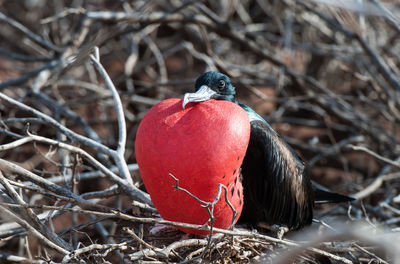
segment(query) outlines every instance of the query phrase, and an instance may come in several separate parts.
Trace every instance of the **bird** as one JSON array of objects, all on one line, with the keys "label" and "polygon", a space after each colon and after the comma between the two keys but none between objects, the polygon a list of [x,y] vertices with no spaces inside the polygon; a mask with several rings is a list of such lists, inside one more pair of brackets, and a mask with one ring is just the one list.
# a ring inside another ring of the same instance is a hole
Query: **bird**
[{"label": "bird", "polygon": [[[201,75],[195,82],[195,93],[185,93],[182,103],[183,110],[190,103],[197,103],[209,101],[228,101],[234,103],[244,110],[249,118],[250,126],[250,138],[246,153],[241,166],[241,176],[243,187],[243,208],[239,221],[254,226],[275,226],[284,227],[288,230],[296,230],[311,224],[313,219],[313,208],[315,203],[330,202],[338,203],[352,201],[353,198],[325,190],[313,184],[306,171],[305,164],[299,156],[275,131],[268,122],[248,106],[237,101],[235,89],[229,77],[221,72],[210,71]],[[227,112],[228,117],[233,116]]]},{"label": "bird", "polygon": [[[163,219],[176,222],[194,224],[216,228],[228,229],[236,223],[243,207],[243,190],[240,178],[240,168],[246,152],[250,137],[250,123],[246,112],[239,106],[229,101],[221,100],[211,100],[197,104],[188,104],[182,110],[182,98],[171,98],[162,101],[151,108],[145,115],[139,125],[136,135],[135,148],[136,158],[141,177],[155,207]],[[208,235],[210,230],[201,230],[182,226],[177,228],[189,234]],[[227,112],[231,115],[228,119]]]}]

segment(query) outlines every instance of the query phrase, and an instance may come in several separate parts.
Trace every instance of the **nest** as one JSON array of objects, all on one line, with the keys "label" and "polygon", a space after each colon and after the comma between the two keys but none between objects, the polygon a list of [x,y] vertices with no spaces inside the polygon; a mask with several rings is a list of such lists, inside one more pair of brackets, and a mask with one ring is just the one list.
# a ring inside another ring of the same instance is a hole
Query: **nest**
[{"label": "nest", "polygon": [[[0,116],[0,259],[5,262],[42,263],[296,263],[400,263],[399,229],[400,215],[399,133],[400,109],[399,7],[397,1],[349,1],[340,6],[334,1],[203,1],[86,1],[82,2],[37,1],[6,1],[0,8]],[[307,162],[311,178],[337,192],[351,195],[358,200],[350,204],[316,206],[313,226],[286,235],[280,240],[273,233],[238,225],[229,230],[210,229],[209,225],[190,227],[210,230],[209,236],[188,236],[170,227],[154,233],[157,226],[184,226],[188,224],[165,221],[159,217],[142,185],[134,153],[134,144],[137,127],[147,110],[159,101],[193,91],[194,79],[207,70],[220,71],[230,76],[238,93],[238,100],[249,105],[265,118]]]}]

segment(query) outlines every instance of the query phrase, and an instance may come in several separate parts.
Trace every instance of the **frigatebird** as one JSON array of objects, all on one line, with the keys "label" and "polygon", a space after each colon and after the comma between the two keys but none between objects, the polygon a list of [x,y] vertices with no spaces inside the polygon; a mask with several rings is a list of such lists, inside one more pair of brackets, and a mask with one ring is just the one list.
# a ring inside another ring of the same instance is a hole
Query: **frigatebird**
[{"label": "frigatebird", "polygon": [[291,231],[311,224],[313,217],[313,211],[314,203],[327,202],[343,202],[355,200],[353,198],[327,191],[313,185],[305,169],[305,164],[292,148],[284,141],[264,119],[248,106],[235,100],[235,89],[229,77],[222,73],[209,71],[203,74],[196,80],[194,93],[185,93],[183,101],[183,108],[190,102],[202,102],[212,99],[229,101],[239,105],[249,116],[251,131],[249,144],[241,168],[244,198],[244,205],[240,221],[256,226],[262,225],[287,227]]}]

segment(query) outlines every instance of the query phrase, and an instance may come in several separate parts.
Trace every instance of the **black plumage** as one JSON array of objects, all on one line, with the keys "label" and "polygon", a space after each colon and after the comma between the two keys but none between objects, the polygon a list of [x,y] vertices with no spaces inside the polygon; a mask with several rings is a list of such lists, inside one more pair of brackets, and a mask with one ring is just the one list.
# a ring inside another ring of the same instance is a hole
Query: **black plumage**
[{"label": "black plumage", "polygon": [[[248,148],[242,165],[242,169],[244,193],[244,206],[241,220],[256,225],[261,222],[271,225],[273,224],[284,225],[291,229],[296,229],[312,223],[312,210],[314,202],[314,197],[311,184],[309,177],[305,173],[303,163],[297,155],[261,117],[250,115],[251,133]],[[248,113],[252,111],[249,107],[240,104]]]},{"label": "black plumage", "polygon": [[211,99],[224,100],[234,102],[244,109],[249,117],[251,128],[250,140],[242,166],[242,181],[244,189],[244,205],[240,221],[249,223],[255,226],[261,223],[284,226],[290,229],[296,229],[311,224],[313,216],[313,207],[315,202],[342,202],[354,200],[352,198],[316,188],[312,183],[305,170],[305,164],[290,146],[286,144],[264,119],[248,106],[237,102],[235,98],[235,89],[230,80],[226,75],[216,72],[207,72],[198,78],[195,85],[196,93],[186,94],[183,101],[183,108],[189,102],[199,102]]}]

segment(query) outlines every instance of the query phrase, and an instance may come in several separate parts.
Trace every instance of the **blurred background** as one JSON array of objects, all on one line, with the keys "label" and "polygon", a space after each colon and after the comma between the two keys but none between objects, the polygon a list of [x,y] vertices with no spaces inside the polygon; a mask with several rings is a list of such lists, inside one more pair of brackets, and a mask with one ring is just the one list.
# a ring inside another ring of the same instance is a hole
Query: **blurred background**
[{"label": "blurred background", "polygon": [[[382,228],[391,236],[399,231],[400,216],[399,131],[400,109],[400,4],[397,0],[301,1],[250,0],[190,1],[169,0],[153,1],[54,1],[38,0],[0,1],[0,92],[51,117],[64,126],[115,150],[118,144],[118,126],[114,98],[89,59],[95,45],[100,48],[100,59],[121,97],[127,128],[127,142],[125,154],[135,185],[143,190],[136,164],[134,145],[137,127],[147,110],[156,103],[167,98],[181,98],[185,92],[193,92],[195,79],[208,70],[220,71],[230,76],[237,90],[238,100],[252,107],[296,150],[305,162],[313,180],[337,192],[352,195],[362,201],[349,207],[345,205],[317,207],[315,218],[326,222],[341,216],[340,221],[362,221],[375,231]],[[86,176],[98,169],[79,155],[42,142],[31,142],[6,148],[0,148],[0,157],[80,195],[110,189],[115,182],[108,177]],[[43,221],[75,247],[79,241],[87,246],[94,241],[111,244],[124,241],[128,238],[119,229],[128,225],[156,245],[169,245],[176,238],[167,235],[158,240],[147,233],[148,224],[134,225],[121,220],[111,221],[82,213],[62,212]],[[28,132],[83,148],[110,170],[115,164],[111,156],[68,136],[25,109],[0,98],[0,146],[25,138]],[[10,218],[0,216],[0,252],[31,259],[61,259],[60,255],[47,253],[45,247],[22,229],[9,229]],[[390,240],[373,241],[365,251],[351,243],[334,252],[354,262],[390,262],[395,259],[385,246]],[[274,250],[272,244],[237,239],[237,244],[244,250],[221,250],[221,254],[209,253],[211,260],[222,263],[228,257],[233,262],[248,263],[258,256]],[[118,184],[113,193],[98,197],[100,203],[135,215],[154,217],[152,213],[132,205],[132,199]],[[81,258],[87,261],[150,261],[144,256],[132,257],[140,244],[135,240],[128,251],[112,252],[105,257],[87,256]],[[68,202],[31,189],[18,187],[17,190],[27,203],[59,206]],[[3,172],[9,181],[27,181],[15,173]],[[198,248],[190,247],[177,252],[184,257]],[[108,231],[102,234],[94,224],[101,222]],[[289,262],[305,262],[302,252]],[[320,259],[311,254],[309,260],[319,264]],[[171,261],[184,261],[175,255],[167,258]],[[153,255],[154,261],[166,260]],[[38,214],[44,210],[35,209]]]}]

